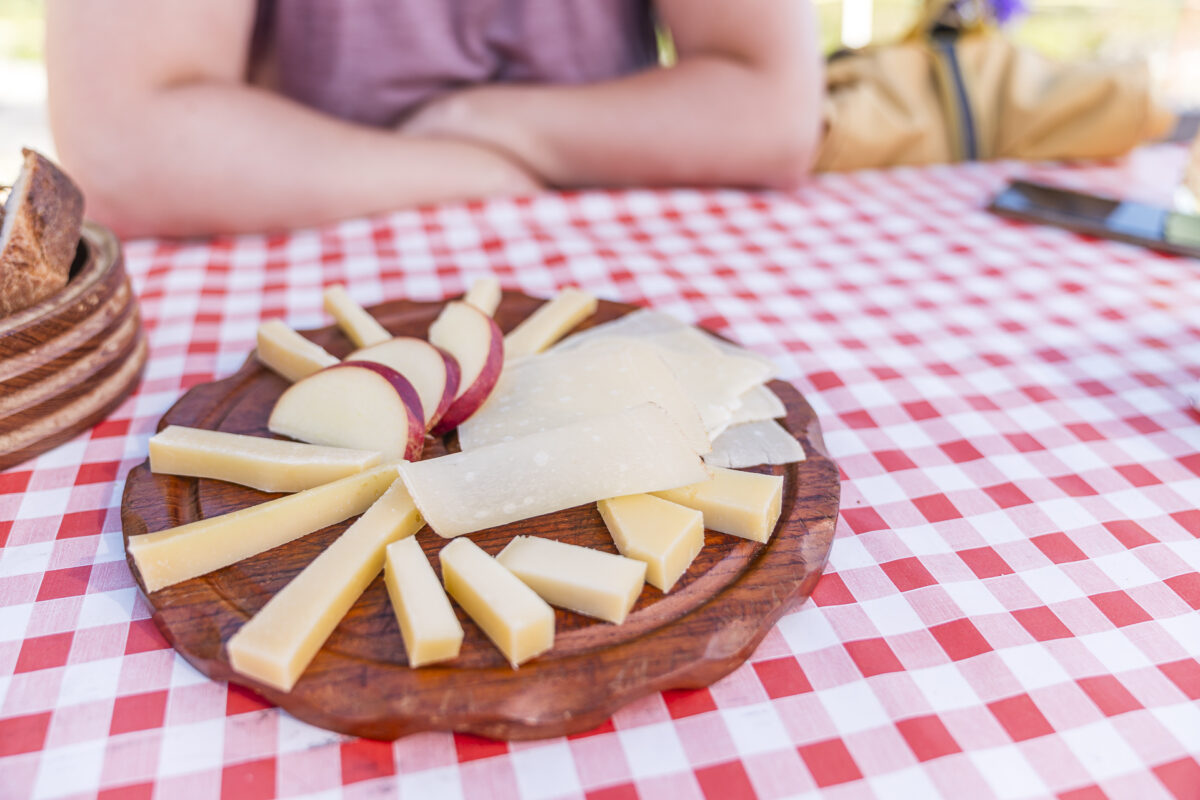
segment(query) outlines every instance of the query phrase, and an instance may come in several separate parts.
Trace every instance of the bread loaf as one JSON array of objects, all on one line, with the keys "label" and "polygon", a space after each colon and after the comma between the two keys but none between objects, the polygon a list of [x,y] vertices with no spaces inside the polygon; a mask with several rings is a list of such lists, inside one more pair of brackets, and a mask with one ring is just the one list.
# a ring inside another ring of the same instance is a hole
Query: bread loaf
[{"label": "bread loaf", "polygon": [[23,166],[8,198],[0,224],[0,317],[40,302],[66,285],[80,239],[83,216],[83,197],[77,186],[58,167],[36,152],[25,148]]}]

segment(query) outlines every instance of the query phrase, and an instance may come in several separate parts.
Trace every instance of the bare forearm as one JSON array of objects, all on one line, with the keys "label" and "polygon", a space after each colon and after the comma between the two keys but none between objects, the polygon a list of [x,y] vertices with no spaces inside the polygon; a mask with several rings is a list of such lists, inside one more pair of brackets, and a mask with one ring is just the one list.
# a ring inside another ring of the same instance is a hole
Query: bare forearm
[{"label": "bare forearm", "polygon": [[442,133],[454,133],[506,149],[550,183],[561,186],[647,184],[775,185],[792,183],[806,171],[818,138],[819,74],[779,87],[747,67],[726,59],[699,57],[670,69],[655,69],[615,81],[575,87],[497,86],[472,90],[446,104]]},{"label": "bare forearm", "polygon": [[121,136],[109,137],[102,143],[86,135],[71,135],[71,119],[60,120],[59,150],[67,167],[76,173],[87,193],[89,215],[114,226],[125,235],[154,234],[179,235],[267,230],[316,224],[410,205],[531,190],[535,185],[521,169],[498,153],[471,143],[409,137],[341,122],[255,87],[221,82],[201,82],[158,90],[122,101]]}]

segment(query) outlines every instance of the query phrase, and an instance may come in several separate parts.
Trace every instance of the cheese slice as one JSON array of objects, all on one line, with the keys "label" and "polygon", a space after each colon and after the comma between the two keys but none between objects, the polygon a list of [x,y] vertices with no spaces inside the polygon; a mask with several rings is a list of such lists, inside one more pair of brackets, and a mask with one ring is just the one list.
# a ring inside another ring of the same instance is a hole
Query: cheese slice
[{"label": "cheese slice", "polygon": [[602,500],[596,505],[619,551],[626,557],[644,562],[646,566],[646,581],[666,594],[687,570],[704,545],[704,526],[701,512],[646,494],[636,494]]},{"label": "cheese slice", "polygon": [[596,501],[608,497],[683,486],[705,479],[708,475],[698,456],[669,415],[655,404],[646,404],[609,416],[593,418],[479,449],[401,465],[401,474],[423,516],[436,533],[447,538]]},{"label": "cheese slice", "polygon": [[464,633],[446,594],[416,537],[406,537],[387,546],[385,561],[385,583],[402,635],[410,667],[414,668],[455,658],[459,654]]},{"label": "cheese slice", "polygon": [[513,538],[497,557],[500,564],[507,568],[549,604],[618,624],[623,622],[640,594],[645,580],[646,566],[644,562],[594,549],[538,537],[518,536]]},{"label": "cheese slice", "polygon": [[749,389],[739,397],[739,405],[732,413],[730,425],[742,424],[752,422],[765,421],[785,417],[787,413],[786,408],[783,403],[773,391],[765,385],[760,384]]},{"label": "cheese slice", "polygon": [[223,515],[156,532],[130,536],[127,547],[149,592],[222,568],[363,512],[384,493],[397,476],[397,463],[388,463],[330,483]]},{"label": "cheese slice", "polygon": [[621,325],[621,319],[572,336],[555,348],[553,352],[565,354],[602,341],[629,348],[635,343],[653,347],[675,376],[699,412],[706,429],[711,435],[729,425],[734,411],[741,403],[741,394],[765,381],[773,374],[774,368],[769,361],[735,347],[728,352],[719,347],[713,337],[687,326],[673,326],[660,330],[655,326],[650,327],[651,333],[642,333],[639,325]]},{"label": "cheese slice", "polygon": [[577,344],[590,338],[601,338],[615,335],[634,337],[651,337],[658,334],[670,333],[683,329],[690,329],[699,331],[716,347],[729,355],[756,360],[774,376],[776,367],[773,361],[767,357],[732,343],[710,332],[692,326],[662,311],[643,308],[606,323],[592,327],[586,331],[574,334],[560,345]]},{"label": "cheese slice", "polygon": [[279,320],[271,320],[261,324],[258,329],[256,354],[257,360],[289,381],[295,382],[324,368],[336,364],[339,360],[315,343],[305,338]]},{"label": "cheese slice", "polygon": [[463,298],[464,301],[474,306],[489,316],[493,316],[501,298],[501,288],[498,280],[493,277],[485,277],[475,280],[470,289]]},{"label": "cheese slice", "polygon": [[653,493],[658,497],[702,512],[705,528],[763,543],[768,541],[776,526],[781,512],[783,477],[718,468],[712,468],[712,479],[689,486]]},{"label": "cheese slice", "polygon": [[785,429],[775,421],[769,420],[731,426],[713,440],[711,451],[705,455],[705,462],[711,466],[736,469],[763,464],[778,465],[803,461],[806,457],[802,445]]},{"label": "cheese slice", "polygon": [[518,358],[540,352],[556,342],[571,329],[595,312],[599,302],[594,296],[577,288],[567,288],[537,309],[504,338],[505,360]]},{"label": "cheese slice", "polygon": [[336,285],[326,289],[324,293],[324,309],[334,317],[338,325],[357,347],[362,348],[382,343],[392,338],[391,334],[373,317],[350,297],[343,286]]},{"label": "cheese slice", "polygon": [[511,572],[468,539],[457,539],[442,548],[439,555],[446,590],[498,648],[514,668],[551,648],[553,644],[555,625],[554,613],[550,606]]},{"label": "cheese slice", "polygon": [[285,692],[290,690],[337,625],[383,567],[385,547],[399,539],[411,536],[424,524],[401,482],[397,480],[342,535],[326,548],[229,639],[227,649],[233,669],[262,683]]},{"label": "cheese slice", "polygon": [[465,451],[558,427],[588,418],[615,413],[648,402],[656,403],[671,416],[696,452],[707,452],[712,446],[697,411],[681,385],[651,346],[637,342],[622,343],[598,341],[564,353],[549,352],[516,361],[507,366],[488,401],[458,428],[459,446]]},{"label": "cheese slice", "polygon": [[297,492],[349,476],[379,464],[383,456],[380,452],[329,447],[171,425],[149,439],[150,469],[155,473],[207,478],[231,482],[268,492]]}]

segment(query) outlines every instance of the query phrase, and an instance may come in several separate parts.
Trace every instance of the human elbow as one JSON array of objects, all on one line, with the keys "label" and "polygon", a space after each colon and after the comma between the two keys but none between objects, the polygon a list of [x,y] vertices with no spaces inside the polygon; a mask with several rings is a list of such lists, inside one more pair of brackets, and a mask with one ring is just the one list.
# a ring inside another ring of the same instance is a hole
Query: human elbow
[{"label": "human elbow", "polygon": [[125,233],[138,226],[134,214],[136,203],[136,181],[131,173],[138,169],[136,148],[125,148],[115,134],[116,126],[98,124],[88,127],[74,125],[52,126],[59,160],[64,169],[82,189],[86,203],[86,213],[89,218],[106,225],[119,233]]},{"label": "human elbow", "polygon": [[820,119],[810,109],[798,107],[784,107],[771,122],[772,129],[764,145],[765,157],[758,166],[759,172],[754,181],[759,187],[787,191],[795,190],[811,173],[820,139]]},{"label": "human elbow", "polygon": [[97,127],[90,137],[56,133],[56,144],[62,165],[81,188],[86,200],[86,213],[89,218],[110,228],[122,237],[173,233],[164,223],[164,209],[169,207],[162,183],[148,153],[151,148],[139,145],[130,138],[104,135]]}]

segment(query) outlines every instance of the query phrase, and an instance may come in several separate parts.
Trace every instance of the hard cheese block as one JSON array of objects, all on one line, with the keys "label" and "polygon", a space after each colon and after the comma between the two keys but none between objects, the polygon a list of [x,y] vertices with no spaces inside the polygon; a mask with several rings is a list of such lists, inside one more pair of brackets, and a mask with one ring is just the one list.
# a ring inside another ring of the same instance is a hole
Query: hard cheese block
[{"label": "hard cheese block", "polygon": [[324,368],[336,364],[339,360],[321,347],[293,330],[279,320],[271,320],[260,325],[257,334],[256,356],[259,361],[289,381],[295,382]]},{"label": "hard cheese block", "polygon": [[355,474],[378,464],[383,457],[379,452],[329,447],[171,425],[148,440],[151,471],[157,473],[207,478],[231,482],[268,492],[298,492]]},{"label": "hard cheese block", "polygon": [[446,590],[499,649],[514,668],[551,648],[553,644],[555,626],[554,613],[550,606],[511,572],[468,539],[455,539],[441,549],[439,556]]},{"label": "hard cheese block", "polygon": [[761,543],[767,542],[775,527],[781,512],[783,477],[712,467],[712,479],[688,486],[653,493],[658,497],[702,512],[705,527]]},{"label": "hard cheese block", "polygon": [[705,454],[705,462],[711,466],[736,469],[763,464],[778,465],[802,461],[806,458],[803,448],[793,435],[774,420],[765,420],[731,426],[713,440],[710,452]]},{"label": "hard cheese block", "polygon": [[401,474],[423,516],[435,532],[447,538],[596,501],[603,498],[688,485],[707,478],[706,468],[668,414],[655,404],[645,404],[616,414],[595,418],[467,452],[401,465]]},{"label": "hard cheese block", "polygon": [[403,637],[410,668],[455,658],[459,653],[464,634],[447,596],[434,571],[415,537],[407,537],[387,546],[385,561],[385,583]]},{"label": "hard cheese block", "polygon": [[230,513],[157,532],[130,536],[127,549],[135,562],[148,592],[222,568],[363,512],[384,493],[397,477],[397,464],[389,463],[340,480]]},{"label": "hard cheese block", "polygon": [[401,481],[396,480],[388,490],[336,540],[322,552],[229,639],[227,647],[233,670],[285,692],[290,690],[339,622],[383,567],[385,547],[398,539],[411,536],[424,524]]},{"label": "hard cheese block", "polygon": [[513,359],[540,352],[559,340],[564,334],[595,312],[598,302],[593,295],[575,288],[567,288],[536,310],[504,338],[505,359]]},{"label": "hard cheese block", "polygon": [[338,325],[347,336],[360,348],[379,344],[392,338],[391,334],[363,308],[350,297],[343,286],[336,285],[326,289],[324,293],[324,306],[326,311],[334,317]]},{"label": "hard cheese block", "polygon": [[474,306],[489,316],[493,316],[501,298],[501,286],[494,276],[476,279],[462,300]]},{"label": "hard cheese block", "polygon": [[615,413],[648,402],[656,403],[672,417],[697,452],[708,452],[711,444],[698,412],[680,384],[652,347],[634,341],[622,346],[608,341],[599,341],[569,351],[544,353],[514,362],[507,366],[487,403],[458,427],[459,445],[464,451],[563,426],[586,418]]},{"label": "hard cheese block", "polygon": [[701,512],[675,504],[649,494],[636,494],[600,500],[597,507],[619,551],[628,558],[646,563],[646,581],[664,592],[668,592],[686,571],[704,545],[704,526]]},{"label": "hard cheese block", "polygon": [[639,596],[645,579],[646,564],[640,561],[589,548],[538,537],[517,536],[510,541],[497,557],[500,564],[507,568],[548,603],[582,614],[618,624],[622,623]]}]

